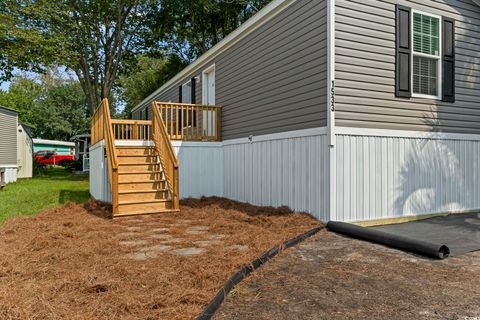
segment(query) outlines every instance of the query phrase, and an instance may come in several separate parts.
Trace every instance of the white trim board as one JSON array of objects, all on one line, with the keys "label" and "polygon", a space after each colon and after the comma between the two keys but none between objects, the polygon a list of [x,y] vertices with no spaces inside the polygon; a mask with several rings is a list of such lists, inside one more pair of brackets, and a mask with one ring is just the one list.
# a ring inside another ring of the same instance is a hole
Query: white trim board
[{"label": "white trim board", "polygon": [[18,167],[18,165],[10,165],[6,164],[8,165],[0,165],[0,168],[17,169]]},{"label": "white trim board", "polygon": [[467,140],[476,141],[480,140],[480,134],[464,134],[458,133],[436,132],[413,131],[403,130],[377,129],[366,128],[344,127],[337,127],[336,132],[337,135],[371,136],[380,137],[392,137],[411,138],[415,138],[443,140]]},{"label": "white trim board", "polygon": [[132,112],[136,111],[143,105],[152,99],[160,93],[166,90],[203,64],[214,58],[257,29],[293,3],[298,0],[274,0],[262,9],[248,20],[205,53],[175,76],[146,98],[131,110]]},{"label": "white trim board", "polygon": [[[221,147],[225,145],[246,144],[268,141],[314,136],[325,135],[327,134],[327,127],[318,127],[314,128],[277,133],[255,136],[251,136],[251,138],[243,138],[228,140],[217,142],[205,141],[207,142],[193,141],[185,141],[173,140],[172,143],[173,147]],[[115,140],[115,146],[154,146],[153,141],[135,140]],[[92,150],[98,143],[91,147]]]},{"label": "white trim board", "polygon": [[310,136],[327,135],[327,127],[318,127],[316,128],[306,129],[277,133],[254,136],[251,136],[251,138],[241,138],[222,141],[223,145],[244,144],[267,141],[294,138],[306,137]]}]

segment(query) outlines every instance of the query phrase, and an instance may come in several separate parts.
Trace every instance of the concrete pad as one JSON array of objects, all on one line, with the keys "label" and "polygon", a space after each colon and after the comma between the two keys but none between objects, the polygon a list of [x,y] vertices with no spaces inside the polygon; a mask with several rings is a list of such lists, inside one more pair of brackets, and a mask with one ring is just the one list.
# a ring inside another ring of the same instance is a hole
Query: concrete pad
[{"label": "concrete pad", "polygon": [[184,248],[173,250],[172,253],[178,256],[193,256],[201,254],[206,251],[204,250],[206,249],[194,247],[186,247],[188,248]]}]

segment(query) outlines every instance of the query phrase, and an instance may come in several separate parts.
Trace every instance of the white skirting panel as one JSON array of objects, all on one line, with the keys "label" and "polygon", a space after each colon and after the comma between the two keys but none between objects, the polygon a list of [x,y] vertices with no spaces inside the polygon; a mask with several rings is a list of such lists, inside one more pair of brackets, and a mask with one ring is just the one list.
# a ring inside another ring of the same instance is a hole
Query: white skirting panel
[{"label": "white skirting panel", "polygon": [[347,221],[357,221],[398,217],[426,214],[464,211],[480,208],[480,182],[478,178],[480,171],[480,142],[477,135],[469,139],[463,136],[463,140],[446,136],[410,135],[395,137],[393,131],[388,135],[382,135],[377,132],[373,135],[364,134],[360,135],[341,134],[337,136],[336,153],[336,193],[337,205],[336,220]]},{"label": "white skirting panel", "polygon": [[319,130],[302,131],[302,134],[283,134],[259,137],[253,139],[252,144],[246,139],[239,141],[224,141],[224,158],[225,184],[224,195],[228,198],[263,206],[287,206],[296,211],[305,211],[324,221],[329,220],[328,209],[328,149],[327,140],[324,128]]},{"label": "white skirting panel", "polygon": [[89,175],[90,185],[90,193],[93,198],[97,200],[111,203],[111,195],[107,168],[107,164],[105,160],[104,153],[104,143],[105,142],[101,141],[90,147],[89,151],[90,153],[90,171]]},{"label": "white skirting panel", "polygon": [[180,164],[179,172],[180,194],[180,198],[187,198],[192,197],[197,198],[203,196],[223,196],[223,151],[221,142],[184,142],[174,141],[172,142]]},{"label": "white skirting panel", "polygon": [[10,183],[15,182],[17,181],[17,177],[18,169],[16,166],[10,166],[12,167],[7,166],[3,167],[4,166],[0,166],[0,167],[5,169],[5,183]]}]

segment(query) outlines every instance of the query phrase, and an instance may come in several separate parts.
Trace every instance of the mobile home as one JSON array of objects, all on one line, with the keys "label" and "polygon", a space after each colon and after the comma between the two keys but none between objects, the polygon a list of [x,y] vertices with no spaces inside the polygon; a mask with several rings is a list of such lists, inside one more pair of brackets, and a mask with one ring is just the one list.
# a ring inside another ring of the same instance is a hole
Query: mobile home
[{"label": "mobile home", "polygon": [[[164,210],[175,208],[176,198],[216,195],[260,205],[288,206],[296,210],[309,212],[321,220],[364,221],[435,213],[468,211],[480,208],[479,160],[480,154],[480,6],[471,0],[384,0],[275,0],[165,84],[133,109],[133,120],[105,122],[106,117],[99,113],[92,127],[95,132],[92,149],[98,153],[91,167],[100,172],[103,159],[99,154],[107,144],[107,159],[118,160],[118,167],[107,165],[102,177],[92,181],[93,194],[98,198],[112,201],[118,214],[158,211],[151,200],[159,197],[148,193],[132,194],[135,187],[127,183],[139,181],[139,175],[126,172],[141,172],[151,188],[157,179],[169,203]],[[161,159],[156,176],[147,167],[127,168],[126,163],[147,162],[139,157],[149,152]],[[103,124],[112,129],[110,138],[103,136]],[[178,164],[178,184],[173,178]],[[173,149],[175,154],[166,156]]]}]

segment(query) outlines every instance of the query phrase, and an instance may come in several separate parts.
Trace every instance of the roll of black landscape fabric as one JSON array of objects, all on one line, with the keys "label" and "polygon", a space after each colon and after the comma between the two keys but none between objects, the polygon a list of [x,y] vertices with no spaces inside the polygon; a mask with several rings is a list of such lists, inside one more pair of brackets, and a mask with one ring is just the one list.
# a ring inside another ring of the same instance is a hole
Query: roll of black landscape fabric
[{"label": "roll of black landscape fabric", "polygon": [[441,259],[448,258],[450,251],[446,245],[427,242],[388,233],[365,227],[358,226],[353,224],[342,222],[331,221],[327,223],[327,229],[331,231],[352,237],[377,243],[391,247],[413,252],[427,256]]}]

